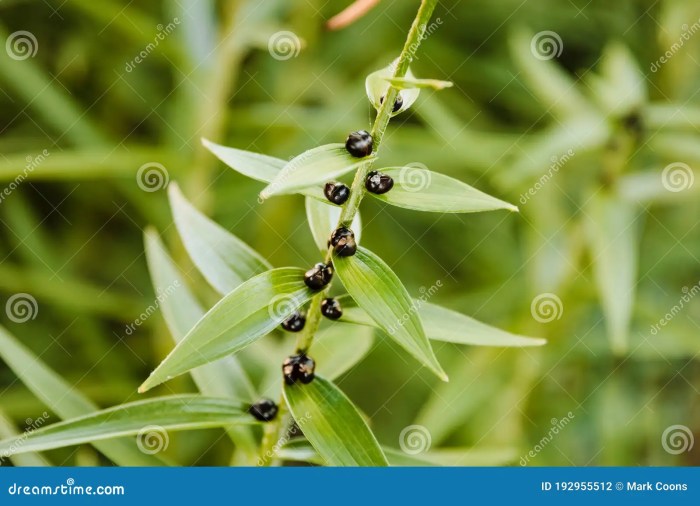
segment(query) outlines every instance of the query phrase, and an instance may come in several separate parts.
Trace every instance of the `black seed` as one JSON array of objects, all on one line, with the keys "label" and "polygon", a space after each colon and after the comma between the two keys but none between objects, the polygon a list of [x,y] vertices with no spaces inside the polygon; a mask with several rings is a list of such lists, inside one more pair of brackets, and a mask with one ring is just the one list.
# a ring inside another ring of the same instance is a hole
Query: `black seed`
[{"label": "black seed", "polygon": [[332,298],[324,298],[321,303],[321,311],[322,315],[330,319],[335,320],[339,319],[342,315],[342,309],[340,303],[336,299]]},{"label": "black seed", "polygon": [[288,385],[292,385],[298,381],[305,384],[309,383],[314,379],[315,361],[302,352],[301,354],[288,357],[283,363],[282,368],[284,379]]},{"label": "black seed", "polygon": [[340,227],[333,232],[329,241],[329,245],[333,245],[335,254],[342,257],[355,255],[357,247],[353,231],[344,227]]},{"label": "black seed", "polygon": [[351,133],[348,137],[345,145],[347,150],[352,156],[360,158],[370,155],[373,149],[373,140],[371,135],[366,130],[362,130]]},{"label": "black seed", "polygon": [[295,311],[290,317],[283,321],[281,325],[284,330],[291,332],[297,332],[301,331],[304,327],[306,320],[305,316],[301,313],[299,311]]},{"label": "black seed", "polygon": [[[398,94],[393,106],[392,111],[394,113],[398,112],[403,106],[403,99],[401,95],[402,94]],[[380,99],[380,104],[382,104],[384,100],[384,96],[383,95]]]},{"label": "black seed", "polygon": [[266,422],[270,421],[275,418],[278,412],[278,408],[274,401],[267,398],[263,398],[250,406],[248,412],[259,421]]},{"label": "black seed", "polygon": [[375,194],[382,194],[388,192],[393,188],[394,182],[390,176],[376,171],[372,171],[368,173],[365,183],[365,186],[368,191]]},{"label": "black seed", "polygon": [[330,182],[325,185],[324,192],[327,199],[334,204],[341,205],[346,202],[350,194],[350,190],[348,186],[342,183],[334,182]]},{"label": "black seed", "polygon": [[333,269],[332,265],[328,265],[321,263],[317,263],[314,267],[305,273],[304,278],[305,283],[309,288],[317,290],[322,288],[328,284],[331,280],[333,275]]}]

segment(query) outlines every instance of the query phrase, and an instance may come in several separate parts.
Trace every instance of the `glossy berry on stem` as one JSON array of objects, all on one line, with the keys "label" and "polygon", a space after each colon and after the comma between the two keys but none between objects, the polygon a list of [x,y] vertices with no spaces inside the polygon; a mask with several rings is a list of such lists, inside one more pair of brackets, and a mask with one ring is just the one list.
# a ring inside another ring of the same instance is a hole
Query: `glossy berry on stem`
[{"label": "glossy berry on stem", "polygon": [[284,330],[291,332],[297,332],[301,331],[304,327],[306,320],[305,316],[299,311],[295,311],[290,317],[283,321],[281,325]]},{"label": "glossy berry on stem", "polygon": [[304,283],[310,288],[316,290],[320,289],[327,285],[331,281],[333,274],[333,269],[332,265],[327,265],[323,263],[317,263],[314,267],[307,271],[304,276]]},{"label": "glossy berry on stem", "polygon": [[303,353],[286,358],[282,366],[282,369],[285,382],[290,386],[298,381],[304,384],[310,383],[314,378],[315,363],[314,360]]},{"label": "glossy berry on stem", "polygon": [[363,130],[351,133],[348,137],[345,145],[347,150],[353,157],[357,157],[359,158],[367,156],[371,154],[373,149],[373,138],[367,131]]},{"label": "glossy berry on stem", "polygon": [[341,205],[346,202],[350,195],[350,188],[346,185],[342,183],[336,182],[330,182],[325,185],[324,192],[327,199],[334,204]]},{"label": "glossy berry on stem", "polygon": [[389,191],[393,188],[394,182],[390,176],[376,171],[372,171],[368,173],[365,183],[365,186],[368,191],[375,194],[383,194]]},{"label": "glossy berry on stem", "polygon": [[248,412],[259,421],[266,422],[273,420],[278,412],[278,407],[275,402],[267,398],[263,398],[250,406]]},{"label": "glossy berry on stem", "polygon": [[335,320],[339,319],[342,315],[342,309],[340,303],[336,299],[332,298],[324,298],[321,303],[321,311],[322,315],[330,319]]},{"label": "glossy berry on stem", "polygon": [[342,257],[351,256],[355,254],[357,247],[353,231],[345,227],[340,227],[333,232],[329,240],[329,245],[333,246],[335,254]]},{"label": "glossy berry on stem", "polygon": [[[396,99],[394,103],[394,105],[392,109],[392,113],[395,113],[399,111],[403,106],[403,97],[399,94]],[[384,98],[386,97],[382,96],[380,99],[380,104],[383,104]]]}]

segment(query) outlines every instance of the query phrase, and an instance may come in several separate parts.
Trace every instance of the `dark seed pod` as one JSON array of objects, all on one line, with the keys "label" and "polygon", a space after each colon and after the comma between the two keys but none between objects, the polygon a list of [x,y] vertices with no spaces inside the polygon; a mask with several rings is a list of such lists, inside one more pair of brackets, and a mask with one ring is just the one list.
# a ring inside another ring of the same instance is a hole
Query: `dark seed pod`
[{"label": "dark seed pod", "polygon": [[350,188],[346,185],[342,183],[336,182],[330,182],[325,185],[324,192],[327,199],[334,204],[341,205],[346,202],[350,195]]},{"label": "dark seed pod", "polygon": [[352,156],[360,158],[370,155],[373,149],[373,138],[367,131],[363,130],[351,133],[348,137],[345,145],[347,150]]},{"label": "dark seed pod", "polygon": [[295,311],[290,317],[283,321],[281,325],[284,330],[291,332],[297,332],[301,331],[304,327],[306,320],[305,316],[299,311]]},{"label": "dark seed pod", "polygon": [[313,359],[309,357],[306,354],[302,353],[301,354],[288,357],[283,363],[282,368],[284,379],[288,385],[292,385],[298,381],[304,384],[310,383],[314,378],[315,363]]},{"label": "dark seed pod", "polygon": [[324,298],[321,303],[321,311],[322,315],[330,319],[335,320],[339,319],[342,315],[342,309],[340,303],[336,299],[332,298]]},{"label": "dark seed pod", "polygon": [[389,191],[393,188],[394,183],[393,179],[389,176],[376,171],[372,171],[368,173],[365,183],[365,186],[368,191],[375,194],[383,194]]},{"label": "dark seed pod", "polygon": [[[393,106],[392,111],[392,113],[395,113],[399,111],[403,106],[403,97],[399,94],[398,94]],[[383,97],[380,97],[380,104],[382,104],[384,100],[385,96],[381,96]]]},{"label": "dark seed pod", "polygon": [[259,421],[266,422],[273,420],[278,412],[278,407],[275,402],[267,398],[263,398],[250,406],[248,412]]},{"label": "dark seed pod", "polygon": [[333,275],[333,269],[332,265],[328,265],[321,263],[317,263],[314,267],[307,271],[304,276],[304,282],[309,288],[317,290],[322,288],[328,284],[331,280]]},{"label": "dark seed pod", "polygon": [[333,246],[335,254],[342,257],[355,255],[357,247],[353,231],[345,227],[341,227],[333,231],[328,244]]}]

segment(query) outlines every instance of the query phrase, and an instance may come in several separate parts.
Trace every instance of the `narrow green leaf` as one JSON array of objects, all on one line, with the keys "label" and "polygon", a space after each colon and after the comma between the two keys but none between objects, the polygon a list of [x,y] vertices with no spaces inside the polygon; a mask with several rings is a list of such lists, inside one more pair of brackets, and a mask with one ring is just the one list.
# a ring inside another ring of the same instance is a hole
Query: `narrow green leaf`
[{"label": "narrow green leaf", "polygon": [[[202,138],[203,145],[223,162],[234,170],[241,174],[261,182],[270,183],[275,179],[288,162],[285,160],[257,153],[219,145]],[[326,201],[321,184],[308,186],[296,190],[298,193],[321,200]]]},{"label": "narrow green leaf", "polygon": [[145,438],[150,436],[159,439],[158,443],[167,446],[168,436],[166,430],[187,430],[227,426],[233,424],[253,424],[257,421],[240,405],[229,400],[205,397],[198,395],[179,395],[139,401],[125,404],[34,430],[19,439],[7,439],[0,442],[0,452],[12,450],[16,453],[42,451],[119,437],[139,435]]},{"label": "narrow green leaf", "polygon": [[373,319],[380,328],[418,360],[438,375],[442,380],[447,381],[447,376],[438,362],[427,338],[413,301],[397,276],[383,260],[365,248],[358,247],[356,254],[349,257],[335,257],[333,262],[338,274],[347,290],[360,307]]},{"label": "narrow green leaf", "polygon": [[[413,303],[421,320],[428,339],[459,344],[500,347],[523,347],[540,346],[546,344],[546,339],[518,335],[496,328],[454,311],[419,299],[414,299]],[[343,314],[340,321],[362,325],[377,326],[376,322],[348,295],[336,297],[343,309]]]},{"label": "narrow green leaf", "polygon": [[[389,82],[393,77],[398,61],[398,58],[389,65],[368,75],[365,81],[366,93],[371,103],[377,111],[379,109],[384,97],[392,84]],[[416,101],[420,93],[420,87],[412,87],[408,88],[403,84],[397,83],[396,87],[402,100],[402,107],[396,111],[391,113],[392,118],[393,117],[410,108],[412,104]],[[409,68],[404,80],[416,80]]]},{"label": "narrow green leaf", "polygon": [[273,180],[286,164],[285,160],[252,152],[224,146],[214,143],[206,139],[202,139],[202,144],[218,158],[227,165],[236,171],[250,178],[263,182],[268,183]]},{"label": "narrow green leaf", "polygon": [[[64,419],[86,415],[99,409],[96,405],[79,393],[77,389],[69,384],[20,343],[0,325],[0,357],[7,364],[30,391],[60,417]],[[122,466],[162,466],[165,462],[157,456],[141,453],[131,440],[115,440],[114,441],[100,442],[93,444],[97,449],[115,463]]]},{"label": "narrow green leaf", "polygon": [[512,447],[492,447],[480,448],[466,447],[444,448],[415,455],[408,454],[402,450],[384,447],[384,451],[389,461],[392,466],[442,466],[446,467],[453,466],[494,466],[505,465],[515,462],[518,454],[516,449]]},{"label": "narrow green leaf", "polygon": [[294,193],[300,190],[319,183],[325,183],[356,169],[374,155],[362,158],[353,157],[341,143],[335,143],[321,146],[307,151],[299,155],[287,163],[267,187],[261,192],[260,197],[266,199],[274,195]]},{"label": "narrow green leaf", "polygon": [[[145,248],[147,260],[155,292],[163,296],[159,306],[175,344],[182,340],[189,331],[205,314],[204,310],[191,292],[177,267],[166,251],[155,230],[150,229],[145,232]],[[257,394],[247,374],[235,356],[228,356],[191,370],[192,377],[200,392],[207,396],[227,398],[251,402],[257,400]],[[257,444],[249,427],[241,426],[228,426],[226,431],[234,442],[247,456],[247,465],[255,461]]]},{"label": "narrow green leaf", "polygon": [[[480,448],[462,447],[442,449],[413,455],[396,448],[381,446],[390,466],[401,466],[416,467],[447,466],[490,466],[505,465],[517,461],[517,452],[515,448],[505,447],[494,447]],[[287,444],[276,454],[280,459],[290,461],[305,462],[318,465],[323,465],[323,461],[314,448],[306,444]]]},{"label": "narrow green leaf", "polygon": [[407,77],[400,78],[398,77],[383,78],[394,87],[400,90],[413,89],[411,88],[440,90],[454,86],[454,82],[432,79],[419,79]]},{"label": "narrow green leaf", "polygon": [[294,418],[306,437],[328,466],[387,466],[388,463],[376,439],[352,402],[332,383],[320,377],[316,377],[310,384],[284,385],[284,396]]},{"label": "narrow green leaf", "polygon": [[[328,251],[328,240],[331,234],[336,228],[342,209],[341,207],[333,205],[328,202],[324,203],[316,199],[306,197],[305,202],[306,212],[311,232],[316,243],[323,255]],[[353,220],[351,227],[355,235],[356,241],[359,242],[361,237],[361,219],[358,211]]]},{"label": "narrow green leaf", "polygon": [[638,253],[637,214],[635,205],[621,201],[608,194],[595,194],[588,203],[586,211],[587,218],[586,225],[592,259],[592,268],[606,319],[606,327],[613,351],[620,354],[625,353],[628,348],[629,329],[632,313],[635,290]]},{"label": "narrow green leaf", "polygon": [[296,268],[278,268],[261,274],[245,282],[218,302],[192,329],[139,388],[139,392],[143,392],[193,368],[237,352],[271,331],[298,308],[312,298],[313,292],[303,283],[304,270]]},{"label": "narrow green leaf", "polygon": [[512,211],[518,211],[517,207],[480,191],[456,179],[429,170],[422,166],[410,165],[403,167],[390,167],[379,171],[390,176],[394,179],[394,186],[389,192],[382,194],[368,193],[372,196],[389,204],[413,210],[448,213],[466,213],[504,209]]},{"label": "narrow green leaf", "polygon": [[177,185],[173,183],[169,185],[168,193],[175,223],[184,245],[193,261],[210,284],[222,294],[227,294],[249,278],[273,268],[268,261],[245,243],[197,210],[184,196]]},{"label": "narrow green leaf", "polygon": [[[205,311],[189,289],[179,270],[165,249],[155,230],[149,228],[145,234],[145,251],[155,293],[164,295],[159,306],[175,343],[180,342],[204,315]],[[236,357],[229,356],[192,370],[193,379],[202,393],[209,396],[231,398],[243,401],[255,401],[257,396],[250,380]]]}]

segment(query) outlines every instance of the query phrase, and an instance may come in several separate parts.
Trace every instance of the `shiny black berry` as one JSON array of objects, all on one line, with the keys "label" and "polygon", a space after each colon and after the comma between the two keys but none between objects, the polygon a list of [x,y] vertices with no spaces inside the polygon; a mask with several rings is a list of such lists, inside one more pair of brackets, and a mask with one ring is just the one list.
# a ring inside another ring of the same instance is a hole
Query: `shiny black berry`
[{"label": "shiny black berry", "polygon": [[299,311],[295,311],[290,317],[283,321],[281,325],[284,330],[291,332],[297,332],[301,331],[304,327],[306,320],[305,316]]},{"label": "shiny black berry", "polygon": [[325,185],[324,193],[327,199],[334,204],[341,205],[346,202],[349,197],[350,193],[350,188],[346,185],[342,183],[334,182],[330,182]]},{"label": "shiny black berry", "polygon": [[328,284],[331,280],[333,275],[333,270],[332,265],[328,265],[321,263],[317,263],[314,267],[307,271],[304,276],[304,282],[309,288],[317,290],[322,288]]},{"label": "shiny black berry", "polygon": [[[403,99],[401,95],[402,94],[398,94],[396,99],[394,103],[394,105],[392,109],[392,113],[395,113],[399,111],[403,106]],[[383,95],[380,99],[380,104],[382,104],[384,100],[384,96]]]},{"label": "shiny black berry", "polygon": [[321,303],[321,311],[322,315],[330,319],[335,320],[339,319],[342,315],[342,309],[340,303],[336,299],[332,298],[324,298]]},{"label": "shiny black berry", "polygon": [[248,412],[259,421],[266,422],[270,421],[275,418],[278,412],[278,407],[275,402],[267,398],[263,398],[250,406]]},{"label": "shiny black berry", "polygon": [[314,379],[315,361],[302,352],[301,354],[288,357],[284,362],[282,368],[284,379],[287,384],[292,385],[298,381],[304,384],[310,383]]},{"label": "shiny black berry", "polygon": [[333,232],[329,240],[329,245],[333,246],[335,254],[342,257],[355,255],[357,247],[354,234],[351,230],[345,227],[340,227]]},{"label": "shiny black berry", "polygon": [[366,130],[362,130],[351,133],[348,137],[345,145],[347,150],[352,156],[360,158],[370,155],[373,149],[373,140],[371,135]]},{"label": "shiny black berry", "polygon": [[372,171],[368,173],[365,183],[365,186],[368,191],[375,194],[382,194],[387,192],[393,188],[394,182],[390,176],[376,171]]}]

